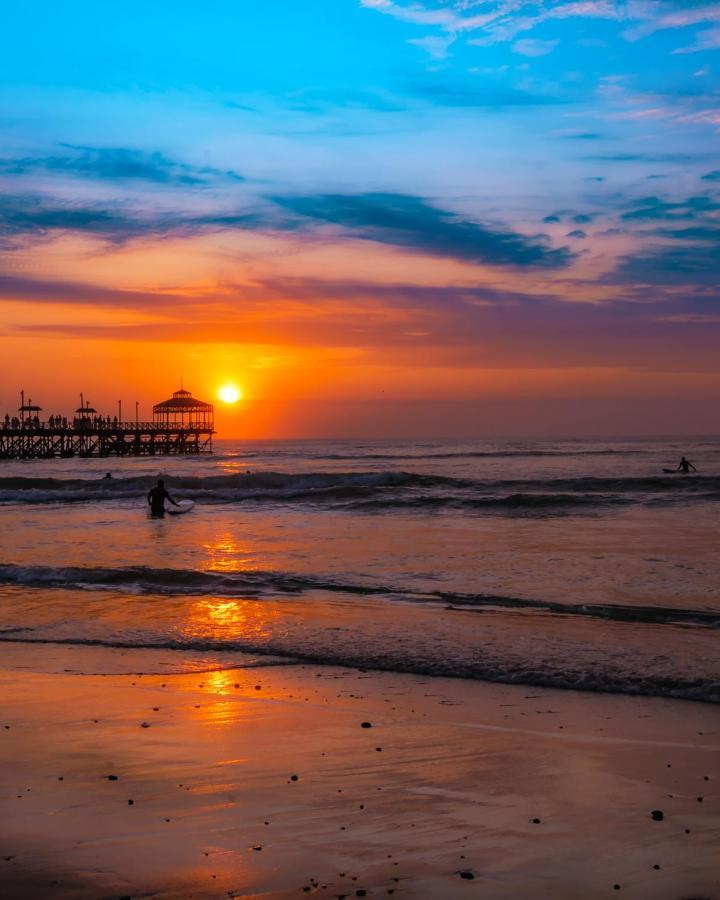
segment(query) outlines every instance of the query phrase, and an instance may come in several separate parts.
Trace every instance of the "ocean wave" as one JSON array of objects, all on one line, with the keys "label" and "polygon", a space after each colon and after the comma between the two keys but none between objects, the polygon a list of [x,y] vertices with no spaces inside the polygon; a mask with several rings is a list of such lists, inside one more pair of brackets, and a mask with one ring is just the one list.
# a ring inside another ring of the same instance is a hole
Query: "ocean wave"
[{"label": "ocean wave", "polygon": [[229,573],[204,570],[134,566],[121,568],[72,566],[64,567],[0,564],[0,585],[45,588],[103,591],[123,591],[137,594],[193,596],[219,596],[231,598],[260,598],[267,595],[288,594],[297,595],[313,591],[362,596],[377,596],[408,602],[442,604],[447,610],[510,611],[584,617],[643,624],[691,625],[720,628],[720,610],[605,603],[577,603],[489,594],[417,589],[411,586],[385,585],[341,581],[321,575],[301,575],[292,573],[257,570]]},{"label": "ocean wave", "polygon": [[[530,449],[431,451],[423,453],[414,452],[322,453],[307,453],[302,456],[307,459],[339,461],[364,460],[373,460],[382,461],[386,460],[411,461],[461,459],[489,459],[556,458],[565,458],[581,456],[601,457],[608,456],[631,456],[647,454],[653,451],[641,449],[622,450],[621,449],[602,449],[576,450]],[[253,458],[253,454],[242,454],[246,458]],[[281,455],[287,455],[284,451]]]},{"label": "ocean wave", "polygon": [[224,664],[219,660],[218,668],[242,668],[244,663],[233,658],[233,653],[272,657],[276,665],[284,662],[336,666],[437,677],[450,677],[510,684],[520,684],[538,687],[664,697],[720,704],[720,682],[713,676],[665,676],[656,672],[586,666],[568,659],[558,660],[549,665],[547,660],[541,665],[509,656],[488,655],[429,656],[418,648],[398,642],[392,647],[374,648],[362,642],[340,643],[332,640],[311,648],[281,640],[272,640],[262,643],[251,638],[222,640],[199,638],[102,638],[79,636],[0,635],[0,643],[51,644],[146,650],[150,649],[220,655],[228,660]]},{"label": "ocean wave", "polygon": [[[370,512],[375,509],[422,510],[453,508],[479,511],[567,511],[619,506],[632,502],[674,502],[678,500],[711,501],[720,499],[720,477],[711,475],[677,476],[577,477],[521,479],[484,479],[395,471],[373,472],[325,472],[291,473],[263,471],[233,474],[165,476],[168,488],[179,496],[207,504],[240,503],[262,503],[335,505],[351,510]],[[47,503],[100,502],[112,500],[142,500],[153,480],[144,475],[104,479],[14,477],[0,478],[0,503],[42,504]]]}]

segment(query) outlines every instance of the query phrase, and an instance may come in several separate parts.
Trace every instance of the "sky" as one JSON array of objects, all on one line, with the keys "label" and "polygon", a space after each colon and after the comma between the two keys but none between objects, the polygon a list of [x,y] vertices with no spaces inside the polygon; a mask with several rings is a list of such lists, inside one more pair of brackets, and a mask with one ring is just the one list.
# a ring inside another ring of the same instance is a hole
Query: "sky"
[{"label": "sky", "polygon": [[183,384],[201,399],[215,401],[220,385],[234,384],[244,392],[240,403],[217,408],[220,437],[471,438],[717,434],[720,387],[720,3],[670,0],[424,0],[294,0],[125,3],[37,2],[7,7],[0,36],[0,409],[15,409],[21,388],[48,413],[73,410],[81,390],[97,408],[113,412],[119,399],[148,418],[153,405]]}]

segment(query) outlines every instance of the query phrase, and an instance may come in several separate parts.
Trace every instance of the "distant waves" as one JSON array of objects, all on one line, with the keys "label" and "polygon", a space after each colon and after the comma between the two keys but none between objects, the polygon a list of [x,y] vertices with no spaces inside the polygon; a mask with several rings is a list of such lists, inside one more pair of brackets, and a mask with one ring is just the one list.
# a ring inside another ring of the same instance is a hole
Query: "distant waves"
[{"label": "distant waves", "polygon": [[[701,476],[661,475],[655,476],[486,479],[393,471],[359,472],[310,472],[304,473],[262,472],[228,474],[165,476],[171,491],[202,504],[304,505],[336,508],[363,513],[394,511],[399,513],[457,511],[473,514],[528,515],[560,515],[595,512],[632,505],[649,505],[720,501],[720,476]],[[116,500],[137,500],[141,505],[152,478],[133,475],[108,479],[13,477],[0,478],[0,503],[41,504],[59,504]]]}]

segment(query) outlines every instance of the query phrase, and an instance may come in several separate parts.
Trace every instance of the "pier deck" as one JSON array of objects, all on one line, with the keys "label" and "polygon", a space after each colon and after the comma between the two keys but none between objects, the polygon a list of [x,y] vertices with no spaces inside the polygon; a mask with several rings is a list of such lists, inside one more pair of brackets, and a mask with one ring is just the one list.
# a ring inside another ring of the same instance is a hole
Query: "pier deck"
[{"label": "pier deck", "polygon": [[212,438],[214,433],[212,425],[201,427],[170,423],[143,422],[99,424],[80,420],[65,426],[51,425],[47,422],[27,422],[17,427],[0,424],[0,460],[51,458],[171,455],[192,455],[212,452]]}]

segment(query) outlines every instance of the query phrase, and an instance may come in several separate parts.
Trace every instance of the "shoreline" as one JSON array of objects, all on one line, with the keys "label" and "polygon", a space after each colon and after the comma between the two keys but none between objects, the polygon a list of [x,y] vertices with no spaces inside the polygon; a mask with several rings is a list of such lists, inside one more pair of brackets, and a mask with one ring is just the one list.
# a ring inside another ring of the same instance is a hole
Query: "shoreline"
[{"label": "shoreline", "polygon": [[[720,869],[714,850],[720,840],[720,713],[710,704],[309,665],[246,661],[251,667],[172,673],[171,652],[47,645],[40,661],[37,647],[4,644],[0,680],[4,701],[0,731],[1,887],[12,900],[97,900],[101,897],[213,898],[230,897],[365,896],[520,898],[598,898],[616,895],[663,900],[716,895],[720,889]],[[157,674],[130,674],[153,657]],[[662,810],[663,821],[653,821],[651,811]]]},{"label": "shoreline", "polygon": [[[140,645],[130,640],[100,638],[52,637],[24,637],[18,633],[32,628],[14,627],[0,630],[0,647],[17,646],[33,647],[42,646],[129,652],[177,654],[179,660],[200,656],[211,657],[210,669],[226,670],[245,665],[246,658],[256,656],[268,665],[313,666],[321,669],[336,667],[393,675],[414,675],[420,677],[466,681],[482,684],[514,685],[528,689],[570,691],[586,694],[664,699],[720,706],[720,683],[709,675],[703,679],[688,675],[684,677],[642,673],[637,666],[632,670],[598,672],[563,670],[552,664],[529,666],[521,664],[520,659],[471,659],[449,662],[441,658],[409,658],[407,654],[373,655],[366,645],[363,649],[346,643],[339,649],[330,642],[309,652],[282,639],[259,642],[225,641],[211,638],[149,641]],[[716,636],[708,629],[703,629],[706,633],[693,636],[698,644],[702,639],[709,649]],[[395,609],[378,607],[391,623],[395,624]],[[427,616],[446,609],[438,606],[421,611]],[[476,610],[456,610],[474,617]],[[623,626],[622,622],[609,622],[610,626]],[[426,623],[433,625],[436,621],[428,618]],[[493,614],[483,613],[487,621]]]}]

